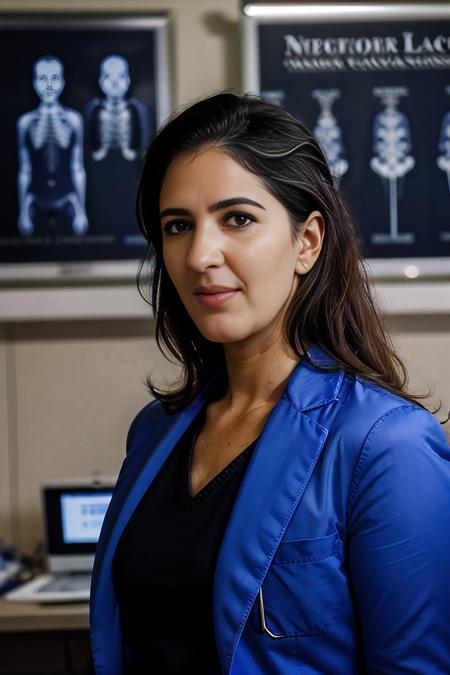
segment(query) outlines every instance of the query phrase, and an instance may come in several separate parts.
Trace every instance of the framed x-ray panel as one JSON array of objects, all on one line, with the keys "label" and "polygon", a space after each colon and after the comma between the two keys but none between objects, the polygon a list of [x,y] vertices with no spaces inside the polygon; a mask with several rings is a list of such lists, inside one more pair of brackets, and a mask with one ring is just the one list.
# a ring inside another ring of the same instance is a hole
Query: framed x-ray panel
[{"label": "framed x-ray panel", "polygon": [[170,112],[170,94],[168,44],[168,19],[165,15],[138,17],[113,17],[45,16],[21,19],[10,16],[0,16],[0,55],[4,66],[0,74],[2,96],[0,100],[1,122],[0,190],[1,212],[0,247],[0,279],[63,277],[71,275],[91,278],[101,276],[118,278],[135,275],[137,263],[145,249],[145,242],[138,229],[135,213],[136,192],[143,153],[149,139]]},{"label": "framed x-ray panel", "polygon": [[284,4],[251,3],[244,6],[243,32],[244,88],[288,109],[315,134],[329,161],[336,185],[348,202],[359,228],[365,257],[376,276],[450,276],[450,4],[407,4]]}]

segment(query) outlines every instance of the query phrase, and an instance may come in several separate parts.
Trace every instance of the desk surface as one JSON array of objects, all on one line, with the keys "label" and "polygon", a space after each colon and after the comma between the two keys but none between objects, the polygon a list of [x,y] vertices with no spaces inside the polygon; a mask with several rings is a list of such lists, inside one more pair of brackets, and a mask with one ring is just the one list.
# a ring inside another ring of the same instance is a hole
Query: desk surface
[{"label": "desk surface", "polygon": [[0,599],[0,633],[30,631],[75,630],[87,630],[89,625],[89,603],[79,603],[59,605],[41,605],[32,603],[10,602]]}]

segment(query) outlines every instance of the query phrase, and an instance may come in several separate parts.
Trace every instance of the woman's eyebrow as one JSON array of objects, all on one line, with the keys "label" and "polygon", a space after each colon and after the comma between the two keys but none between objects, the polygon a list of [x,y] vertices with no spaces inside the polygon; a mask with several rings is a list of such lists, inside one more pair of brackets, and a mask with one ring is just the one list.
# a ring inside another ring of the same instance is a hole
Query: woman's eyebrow
[{"label": "woman's eyebrow", "polygon": [[160,213],[160,218],[167,216],[168,216],[191,215],[189,210],[181,208],[170,207],[165,209]]},{"label": "woman's eyebrow", "polygon": [[[207,210],[210,213],[227,208],[234,205],[246,204],[266,210],[264,206],[249,198],[243,197],[237,197],[219,201],[210,205]],[[167,216],[171,216],[192,215],[188,209],[180,208],[170,207],[163,210],[160,214],[160,218]]]},{"label": "woman's eyebrow", "polygon": [[266,210],[264,206],[253,200],[245,197],[237,197],[223,200],[212,204],[208,207],[208,212],[211,213],[215,211],[224,209],[234,205],[241,204],[246,204],[250,205]]}]

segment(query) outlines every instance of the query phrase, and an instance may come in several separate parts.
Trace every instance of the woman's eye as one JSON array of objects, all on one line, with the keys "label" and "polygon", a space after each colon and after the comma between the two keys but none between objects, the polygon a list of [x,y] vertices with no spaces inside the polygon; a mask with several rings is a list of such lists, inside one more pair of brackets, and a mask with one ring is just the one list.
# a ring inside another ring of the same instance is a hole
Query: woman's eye
[{"label": "woman's eye", "polygon": [[245,214],[239,213],[230,215],[227,219],[227,222],[231,223],[231,225],[237,228],[244,228],[254,222],[250,217]]},{"label": "woman's eye", "polygon": [[180,234],[190,229],[190,223],[183,221],[171,221],[164,226],[164,231],[168,234],[173,234],[175,235]]}]

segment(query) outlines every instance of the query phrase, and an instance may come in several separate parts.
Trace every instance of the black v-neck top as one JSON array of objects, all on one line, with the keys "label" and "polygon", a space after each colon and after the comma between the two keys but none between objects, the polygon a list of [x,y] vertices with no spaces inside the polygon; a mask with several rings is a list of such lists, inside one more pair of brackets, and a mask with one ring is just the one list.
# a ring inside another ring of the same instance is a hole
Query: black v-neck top
[{"label": "black v-neck top", "polygon": [[127,674],[173,675],[221,675],[213,629],[212,596],[215,564],[225,529],[242,479],[256,441],[245,449],[198,493],[192,499],[190,488],[190,472],[193,446],[204,421],[203,411],[186,431],[167,459],[142,499],[119,540],[113,562],[113,582],[118,600],[124,638],[131,652],[132,665]]}]

